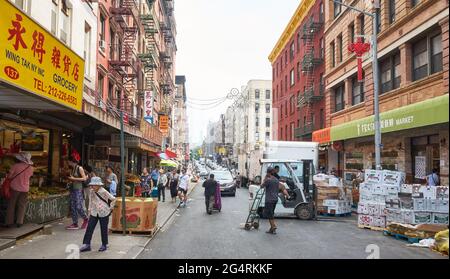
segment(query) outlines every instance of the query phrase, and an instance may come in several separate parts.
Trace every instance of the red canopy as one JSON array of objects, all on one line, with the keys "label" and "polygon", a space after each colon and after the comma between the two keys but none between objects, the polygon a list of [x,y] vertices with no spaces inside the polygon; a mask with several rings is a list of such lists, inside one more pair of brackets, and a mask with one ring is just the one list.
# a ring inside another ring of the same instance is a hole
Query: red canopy
[{"label": "red canopy", "polygon": [[178,157],[177,156],[177,154],[167,149],[166,150],[165,152],[166,154],[170,159]]}]

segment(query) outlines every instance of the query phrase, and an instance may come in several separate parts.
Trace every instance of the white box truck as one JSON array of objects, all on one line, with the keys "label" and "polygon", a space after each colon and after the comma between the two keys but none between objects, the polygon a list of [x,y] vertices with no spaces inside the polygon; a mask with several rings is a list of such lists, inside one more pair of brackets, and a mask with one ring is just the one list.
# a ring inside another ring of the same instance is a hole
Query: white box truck
[{"label": "white box truck", "polygon": [[263,159],[269,159],[292,160],[312,160],[314,166],[317,171],[318,163],[319,151],[317,142],[297,142],[275,141],[268,141],[266,143],[263,155]]}]

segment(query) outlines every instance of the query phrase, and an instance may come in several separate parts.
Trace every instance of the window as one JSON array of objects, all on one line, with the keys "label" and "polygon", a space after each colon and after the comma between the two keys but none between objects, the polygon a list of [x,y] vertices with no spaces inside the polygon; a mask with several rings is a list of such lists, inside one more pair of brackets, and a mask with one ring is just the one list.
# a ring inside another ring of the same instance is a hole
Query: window
[{"label": "window", "polygon": [[428,75],[428,59],[427,42],[427,38],[425,38],[420,41],[414,44],[413,47],[413,79],[416,80],[422,79]]},{"label": "window", "polygon": [[343,46],[342,35],[339,35],[337,38],[337,42],[339,50],[338,57],[338,61],[341,62],[343,61]]},{"label": "window", "polygon": [[331,57],[331,63],[332,67],[335,67],[336,65],[335,48],[335,44],[333,41],[330,45]]},{"label": "window", "polygon": [[297,79],[298,83],[300,81],[301,71],[301,65],[299,61],[297,64]]},{"label": "window", "polygon": [[288,140],[288,127],[289,126],[285,125],[285,140]]},{"label": "window", "polygon": [[25,10],[25,6],[24,3],[25,5],[25,0],[16,0],[14,1],[16,5],[16,6],[23,10],[23,11]]},{"label": "window", "polygon": [[342,6],[341,4],[337,3],[336,2],[341,2],[341,0],[337,0],[337,1],[332,3],[334,3],[334,18],[337,18],[341,12]]},{"label": "window", "polygon": [[85,69],[85,74],[88,78],[90,76],[90,72],[91,54],[91,27],[86,23],[85,22],[85,28],[84,45],[84,49]]},{"label": "window", "polygon": [[281,104],[280,111],[280,120],[284,119],[283,118],[283,104]]},{"label": "window", "polygon": [[54,2],[56,1],[52,1],[51,19],[51,33],[56,36],[57,30],[57,23],[58,7],[57,3]]},{"label": "window", "polygon": [[295,44],[296,43],[292,42],[290,48],[290,61],[292,62],[294,58],[295,48]]},{"label": "window", "polygon": [[300,31],[297,35],[297,53],[300,51],[301,39]]},{"label": "window", "polygon": [[320,129],[323,129],[325,125],[324,126],[325,120],[324,109],[320,109]]},{"label": "window", "polygon": [[260,117],[256,116],[255,121],[255,126],[258,127],[259,127],[259,118]]},{"label": "window", "polygon": [[270,132],[266,132],[266,138],[265,136],[266,141],[270,141]]},{"label": "window", "polygon": [[290,140],[294,140],[295,129],[295,125],[292,121],[292,123],[290,123]]},{"label": "window", "polygon": [[266,98],[267,100],[271,99],[271,91],[270,90],[266,90],[265,92],[266,94]]},{"label": "window", "polygon": [[288,104],[286,99],[285,104],[285,116],[289,115],[288,114]]},{"label": "window", "polygon": [[295,96],[291,96],[290,101],[290,113],[293,114],[295,110]]},{"label": "window", "polygon": [[399,53],[397,53],[385,59],[380,63],[381,79],[381,93],[384,93],[400,87],[401,80],[400,69],[400,57]]},{"label": "window", "polygon": [[295,82],[295,76],[294,69],[291,69],[290,74],[290,85],[291,87],[294,86]]},{"label": "window", "polygon": [[364,82],[359,82],[356,76],[352,80],[352,105],[356,105],[363,102],[364,100]]},{"label": "window", "polygon": [[418,4],[419,4],[420,0],[411,0],[411,6],[414,7]]},{"label": "window", "polygon": [[320,58],[322,58],[322,60],[325,56],[325,49],[324,40],[323,36],[320,40]]},{"label": "window", "polygon": [[104,86],[104,77],[103,75],[99,73],[98,76],[98,95],[102,98],[103,98]]},{"label": "window", "polygon": [[270,121],[271,123],[270,118],[266,118],[266,127],[269,128],[270,128]]},{"label": "window", "polygon": [[106,44],[105,41],[106,23],[106,20],[102,13],[100,16],[100,20],[99,37],[99,47],[104,53],[105,51]]},{"label": "window", "polygon": [[288,65],[288,53],[286,49],[285,54],[285,65]]},{"label": "window", "polygon": [[284,86],[283,88],[283,80],[281,80],[280,91],[281,89],[281,97],[282,95]]},{"label": "window", "polygon": [[285,88],[284,89],[285,93],[286,93],[288,86],[288,82],[286,74],[285,76]]},{"label": "window", "polygon": [[395,4],[395,0],[389,0],[389,23],[392,24],[395,20],[396,14],[395,7],[396,9]]},{"label": "window", "polygon": [[349,39],[350,43],[356,42],[355,41],[355,27],[353,23],[349,26]]},{"label": "window", "polygon": [[267,104],[265,105],[266,113],[270,113],[271,109],[271,105],[269,104]]},{"label": "window", "polygon": [[259,103],[255,103],[255,113],[259,113],[259,109],[260,105]]},{"label": "window", "polygon": [[258,99],[256,100],[260,99],[260,91],[261,90],[257,89],[255,91],[255,99]]},{"label": "window", "polygon": [[280,134],[279,139],[282,140],[283,140],[282,136],[283,138],[283,128],[280,128]]},{"label": "window", "polygon": [[340,111],[344,109],[344,85],[341,85],[335,89],[335,112],[336,112]]},{"label": "window", "polygon": [[319,20],[320,22],[324,22],[324,6],[322,2],[319,5]]},{"label": "window", "polygon": [[443,65],[442,44],[442,35],[440,34],[431,38],[431,74],[439,72],[443,70]]},{"label": "window", "polygon": [[70,45],[71,39],[71,21],[70,16],[71,12],[68,8],[65,1],[63,0],[62,3],[60,18],[61,19],[60,24],[61,29],[60,30],[60,39],[65,43],[69,45]]},{"label": "window", "polygon": [[320,74],[319,83],[319,91],[320,95],[324,95],[325,92],[324,91],[325,86],[324,79],[324,74],[322,73]]},{"label": "window", "polygon": [[258,142],[259,142],[260,138],[259,136],[259,132],[256,132],[255,135],[255,141]]},{"label": "window", "polygon": [[[365,25],[365,21],[364,14],[361,14],[358,19],[359,21],[359,26],[360,30],[359,31],[361,36],[365,35],[365,29],[364,31]],[[361,37],[361,41],[364,42],[365,40],[365,38],[363,37]]]}]

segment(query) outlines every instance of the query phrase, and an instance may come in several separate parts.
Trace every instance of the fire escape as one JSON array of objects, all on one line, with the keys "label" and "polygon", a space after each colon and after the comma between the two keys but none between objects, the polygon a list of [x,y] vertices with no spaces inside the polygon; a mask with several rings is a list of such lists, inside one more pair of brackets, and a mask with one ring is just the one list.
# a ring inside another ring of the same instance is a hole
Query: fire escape
[{"label": "fire escape", "polygon": [[110,10],[111,16],[111,20],[120,28],[119,32],[121,39],[117,42],[112,42],[111,47],[117,51],[117,55],[113,55],[110,59],[109,63],[112,74],[121,79],[125,90],[120,99],[120,106],[125,112],[125,121],[132,126],[139,126],[139,121],[138,110],[133,100],[134,96],[130,95],[131,92],[135,93],[137,86],[137,77],[139,62],[134,50],[137,39],[138,23],[139,25],[138,14],[138,9],[136,0],[114,0]]},{"label": "fire escape", "polygon": [[305,86],[305,90],[302,94],[298,96],[298,106],[304,111],[303,115],[306,116],[306,121],[303,126],[296,129],[296,138],[308,139],[314,130],[313,107],[314,103],[321,101],[323,97],[323,93],[322,86],[314,86],[316,85],[314,76],[316,67],[322,64],[324,60],[321,53],[319,57],[316,56],[314,45],[314,39],[316,38],[316,34],[323,28],[323,20],[315,21],[313,17],[303,26],[302,38],[305,45],[304,49],[305,49],[304,55],[301,63],[302,67],[302,71],[306,77]]}]

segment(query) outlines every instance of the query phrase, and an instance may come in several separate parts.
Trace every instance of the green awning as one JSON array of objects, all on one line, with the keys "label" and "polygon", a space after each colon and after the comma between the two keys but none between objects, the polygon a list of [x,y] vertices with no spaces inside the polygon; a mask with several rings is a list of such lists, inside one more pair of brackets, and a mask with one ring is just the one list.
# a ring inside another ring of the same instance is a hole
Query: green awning
[{"label": "green awning", "polygon": [[[410,105],[391,110],[380,114],[381,133],[385,133],[409,129],[443,123],[449,122],[449,97],[447,93],[445,95]],[[333,141],[369,136],[374,135],[374,116],[364,118],[360,119],[332,127],[331,128],[331,132],[330,140]]]}]

